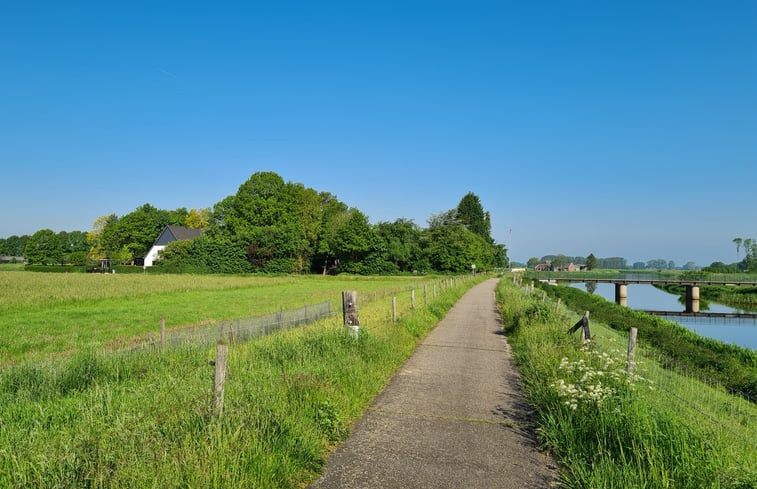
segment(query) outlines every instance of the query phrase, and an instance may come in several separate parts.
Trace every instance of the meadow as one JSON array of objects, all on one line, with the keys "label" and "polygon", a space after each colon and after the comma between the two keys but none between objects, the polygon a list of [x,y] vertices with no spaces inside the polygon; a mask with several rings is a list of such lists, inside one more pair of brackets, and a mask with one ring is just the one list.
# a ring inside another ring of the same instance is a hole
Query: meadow
[{"label": "meadow", "polygon": [[0,271],[0,366],[26,361],[68,356],[82,349],[101,348],[118,349],[158,330],[160,319],[165,318],[167,329],[206,323],[210,321],[248,317],[330,300],[336,310],[341,307],[341,290],[357,290],[362,294],[367,294],[427,283],[431,279],[415,277],[285,276],[280,277],[246,276],[108,274],[55,274]]},{"label": "meadow", "polygon": [[[313,324],[230,345],[223,416],[214,415],[212,395],[214,348],[187,345],[170,350],[106,350],[110,336],[99,328],[90,334],[73,313],[60,320],[83,335],[96,338],[91,347],[77,346],[74,335],[65,339],[72,352],[57,349],[13,356],[13,364],[0,370],[0,487],[26,488],[89,487],[103,488],[200,487],[292,488],[302,487],[317,476],[329,450],[348,435],[352,423],[414,349],[418,342],[476,280],[470,279],[442,287],[438,281],[437,295],[430,293],[426,302],[418,293],[414,311],[407,291],[397,295],[398,323],[391,323],[391,295],[359,304],[361,326],[358,340],[346,333],[338,315]],[[341,289],[359,290],[359,297],[390,288],[405,289],[412,284],[432,283],[427,279],[303,277],[262,278],[258,277],[176,277],[154,277],[168,282],[164,289],[159,283],[124,277],[123,286],[82,287],[86,291],[49,300],[43,309],[63,313],[89,305],[148,302],[179,305],[178,309],[163,309],[179,315],[181,308],[202,309],[207,316],[248,314],[256,304],[263,311],[338,296]],[[113,323],[129,323],[124,335],[141,331],[136,317],[112,316]],[[35,310],[22,299],[10,311]],[[236,297],[244,305],[228,313]],[[220,298],[228,301],[223,307],[213,303]],[[32,285],[30,293],[45,295]],[[181,294],[189,294],[193,300],[180,299]],[[3,341],[12,340],[3,329]]]},{"label": "meadow", "polygon": [[754,434],[757,430],[757,406],[739,397],[731,396],[722,386],[679,373],[657,362],[652,338],[642,339],[643,323],[639,325],[640,343],[637,349],[637,365],[633,376],[626,372],[626,335],[601,321],[591,321],[592,342],[585,343],[566,331],[580,316],[540,294],[531,294],[503,280],[496,291],[506,331],[522,376],[529,402],[536,412],[536,427],[542,447],[554,453],[561,465],[561,483],[567,488],[601,487],[606,488],[757,488],[757,447],[754,443]]}]

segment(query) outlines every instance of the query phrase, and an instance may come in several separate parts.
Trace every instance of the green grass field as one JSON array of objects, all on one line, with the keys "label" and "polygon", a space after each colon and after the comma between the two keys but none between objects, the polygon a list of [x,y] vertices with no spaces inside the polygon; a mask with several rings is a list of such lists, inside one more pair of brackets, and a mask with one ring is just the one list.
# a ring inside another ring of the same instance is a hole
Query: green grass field
[{"label": "green grass field", "polygon": [[[330,298],[336,300],[341,289],[357,290],[361,298],[379,291],[425,283],[430,279],[286,277],[268,279],[252,277],[123,277],[122,282],[105,282],[112,277],[81,277],[79,295],[67,289],[42,302],[42,316],[51,318],[60,313],[61,346],[10,357],[13,364],[0,369],[0,488],[77,487],[111,488],[234,487],[259,488],[301,488],[318,475],[328,451],[348,434],[352,423],[413,350],[418,342],[475,281],[462,281],[451,287],[437,287],[438,295],[429,294],[427,304],[418,293],[415,310],[411,310],[409,293],[398,294],[399,322],[391,324],[391,295],[360,303],[361,332],[357,341],[346,333],[339,317],[230,346],[223,417],[213,415],[212,395],[214,347],[190,346],[164,352],[147,350],[115,351],[103,350],[113,336],[94,321],[90,330],[81,317],[110,304],[113,323],[123,324],[122,335],[140,334],[142,321],[152,326],[156,315],[145,319],[123,311],[144,301],[180,316],[183,308],[202,311],[203,317],[246,314],[257,309],[263,312]],[[40,275],[15,283],[17,293],[24,288],[39,298],[58,290],[50,283],[34,285],[36,281],[67,279]],[[36,308],[18,295],[10,311],[22,317]],[[6,345],[24,327],[16,327],[13,334],[2,328],[2,340]],[[79,346],[77,338],[90,338],[95,349]],[[36,341],[44,342],[44,331],[38,331]]]},{"label": "green grass field", "polygon": [[158,330],[160,318],[165,318],[167,328],[195,325],[214,320],[248,317],[330,300],[335,308],[340,308],[341,290],[356,290],[363,296],[375,293],[429,283],[429,278],[403,277],[348,277],[297,276],[275,277],[237,276],[54,274],[0,271],[0,366],[32,359],[38,360],[59,356],[67,356],[84,348],[118,348],[128,344],[133,339]]}]

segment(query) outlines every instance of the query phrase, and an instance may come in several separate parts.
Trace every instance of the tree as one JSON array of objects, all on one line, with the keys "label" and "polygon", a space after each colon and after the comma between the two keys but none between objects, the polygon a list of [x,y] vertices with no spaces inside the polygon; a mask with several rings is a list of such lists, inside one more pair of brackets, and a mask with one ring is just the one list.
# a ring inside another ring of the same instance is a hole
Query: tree
[{"label": "tree", "polygon": [[421,245],[421,230],[412,220],[399,218],[392,223],[384,222],[378,223],[375,227],[378,238],[382,240],[386,250],[386,260],[396,264],[399,271],[403,271],[407,272],[419,269],[420,262],[422,254]]},{"label": "tree", "polygon": [[632,266],[634,270],[641,270],[646,268],[646,264],[643,262],[634,262]]},{"label": "tree", "polygon": [[597,260],[593,253],[591,253],[587,256],[586,261],[586,266],[588,270],[593,270],[597,265]]},{"label": "tree", "polygon": [[317,192],[298,183],[286,182],[274,172],[257,172],[240,186],[233,199],[224,201],[223,214],[223,226],[217,229],[234,243],[246,249],[251,263],[258,269],[273,268],[281,271],[282,265],[266,265],[268,261],[276,260],[280,264],[283,259],[289,264],[294,263],[299,270],[309,268],[314,253],[321,221],[321,202]]},{"label": "tree", "polygon": [[428,218],[427,223],[429,229],[434,229],[443,226],[456,226],[461,224],[458,218],[458,213],[457,209],[450,209],[450,210],[441,212],[437,214],[433,214]]},{"label": "tree", "polygon": [[86,233],[86,240],[90,247],[89,252],[90,257],[95,260],[106,258],[106,251],[103,242],[103,235],[107,226],[113,221],[117,221],[118,217],[114,214],[104,216],[100,216],[94,221],[92,230]]},{"label": "tree", "polygon": [[649,260],[646,265],[647,265],[647,268],[651,269],[655,269],[659,270],[667,268],[667,261],[663,259],[656,259],[654,260]]},{"label": "tree", "polygon": [[540,263],[540,262],[539,258],[535,257],[532,257],[528,259],[527,263],[527,267],[529,268],[533,268]]},{"label": "tree", "polygon": [[554,257],[552,261],[552,265],[555,270],[558,270],[564,267],[568,264],[567,258],[566,256],[561,254]]},{"label": "tree", "polygon": [[676,267],[675,262],[672,260],[670,260],[667,265],[667,268],[670,270],[674,270]]},{"label": "tree", "polygon": [[424,253],[432,268],[438,271],[459,273],[469,271],[473,263],[478,271],[490,269],[495,265],[495,249],[486,239],[462,226],[443,226],[424,231],[423,236]]},{"label": "tree", "polygon": [[742,245],[743,239],[739,237],[735,237],[737,238],[733,238],[732,242],[736,244],[737,256],[736,262],[737,261],[738,263],[739,259],[739,253],[741,245]]},{"label": "tree", "polygon": [[211,214],[210,210],[205,208],[206,209],[191,209],[188,213],[186,217],[184,222],[186,227],[196,229],[208,229],[211,218]]},{"label": "tree", "polygon": [[43,264],[43,265],[60,263],[62,256],[58,236],[51,229],[44,229],[36,232],[29,238],[26,244],[24,255],[30,264]]},{"label": "tree", "polygon": [[491,241],[490,230],[490,215],[488,220],[478,196],[469,191],[461,200],[456,209],[456,216],[460,223],[465,226],[474,233],[490,241]]}]

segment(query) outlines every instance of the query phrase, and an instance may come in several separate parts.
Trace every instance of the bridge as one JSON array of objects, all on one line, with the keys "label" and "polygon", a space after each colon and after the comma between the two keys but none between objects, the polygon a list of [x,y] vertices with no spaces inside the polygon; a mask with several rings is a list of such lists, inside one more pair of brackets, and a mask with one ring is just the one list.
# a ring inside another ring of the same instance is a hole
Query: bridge
[{"label": "bridge", "polygon": [[579,283],[611,283],[615,285],[615,302],[620,305],[627,306],[627,298],[628,294],[627,285],[632,284],[663,285],[680,285],[685,286],[686,308],[684,313],[707,315],[699,312],[700,306],[700,286],[757,286],[757,281],[753,281],[694,279],[653,279],[631,278],[614,278],[610,277],[600,278],[589,278],[576,275],[571,277],[559,276],[538,279],[543,282],[554,283],[560,282]]}]

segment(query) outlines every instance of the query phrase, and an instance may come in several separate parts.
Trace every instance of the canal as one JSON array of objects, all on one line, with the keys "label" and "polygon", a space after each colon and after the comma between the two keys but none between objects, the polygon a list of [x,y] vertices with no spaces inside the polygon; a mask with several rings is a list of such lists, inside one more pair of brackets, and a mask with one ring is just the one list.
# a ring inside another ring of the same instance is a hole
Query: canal
[{"label": "canal", "polygon": [[[665,319],[677,322],[703,336],[757,350],[757,320],[753,319],[670,316]],[[629,284],[627,305],[632,308],[642,310],[683,311],[685,306],[679,297],[649,285],[641,284]],[[575,283],[570,286],[591,292],[593,287],[597,287],[593,292],[609,301],[614,302],[615,293],[613,284],[606,283],[592,284]],[[718,312],[745,312],[724,305],[711,302],[701,301],[701,311]]]}]

